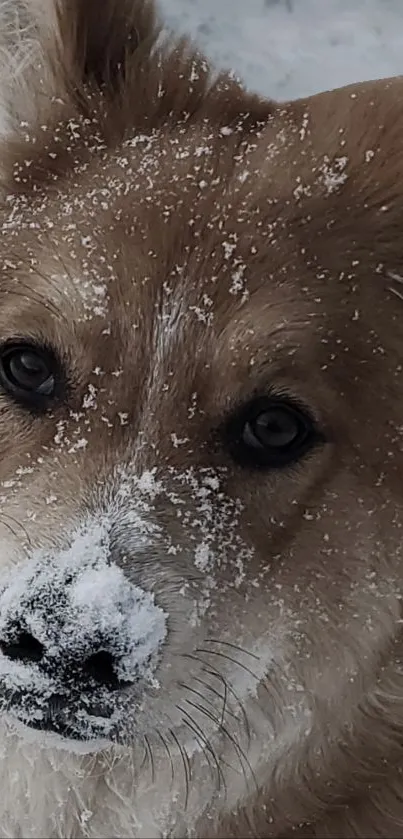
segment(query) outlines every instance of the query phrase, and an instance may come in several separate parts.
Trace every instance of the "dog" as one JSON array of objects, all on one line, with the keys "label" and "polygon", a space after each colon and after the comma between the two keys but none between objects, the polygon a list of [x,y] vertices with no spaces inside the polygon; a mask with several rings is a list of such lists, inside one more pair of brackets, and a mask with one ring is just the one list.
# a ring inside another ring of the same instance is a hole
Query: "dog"
[{"label": "dog", "polygon": [[188,42],[167,38],[148,0],[4,0],[1,6],[0,471],[0,837],[33,837],[395,837],[403,837],[402,524],[403,423],[402,79],[372,81],[281,104],[250,94],[230,75],[217,75]]}]

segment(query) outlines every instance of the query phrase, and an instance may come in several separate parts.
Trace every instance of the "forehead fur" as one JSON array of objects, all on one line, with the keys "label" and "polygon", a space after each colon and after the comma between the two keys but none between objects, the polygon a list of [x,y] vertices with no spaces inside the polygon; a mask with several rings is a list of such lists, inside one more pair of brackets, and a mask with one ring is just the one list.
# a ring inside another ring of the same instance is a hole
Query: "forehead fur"
[{"label": "forehead fur", "polygon": [[[219,230],[229,215],[235,236],[237,225],[263,235],[273,254],[281,232],[286,230],[292,251],[304,252],[315,267],[329,269],[330,241],[339,239],[338,267],[351,274],[352,261],[373,254],[372,243],[376,241],[378,263],[392,256],[391,230],[400,211],[396,192],[398,160],[400,80],[370,83],[312,97],[305,101],[279,105],[245,92],[229,75],[214,76],[207,62],[185,42],[173,43],[162,35],[151,0],[105,0],[100,16],[98,0],[21,0],[16,10],[2,3],[0,20],[4,62],[3,108],[9,142],[2,154],[2,174],[5,191],[24,195],[28,203],[56,193],[81,183],[88,170],[93,171],[91,189],[101,225],[103,206],[126,198],[126,208],[143,193],[143,210],[148,201],[150,219],[161,211],[162,199],[165,213],[176,214],[179,228],[184,222],[181,206],[198,203],[193,223],[200,237],[205,234],[209,214]],[[89,195],[73,210],[88,212]],[[115,208],[127,221],[130,215],[120,206]],[[110,192],[102,202],[102,189]]]},{"label": "forehead fur", "polygon": [[[270,347],[290,353],[303,342],[306,352],[314,331],[327,336],[331,311],[333,335],[324,346],[347,338],[358,360],[368,353],[364,347],[387,322],[386,340],[399,350],[401,334],[390,326],[399,320],[386,299],[387,276],[402,272],[400,249],[394,233],[401,208],[395,185],[399,154],[396,102],[402,81],[375,83],[316,96],[306,101],[277,105],[248,94],[227,75],[214,79],[206,62],[186,45],[163,41],[151,4],[142,0],[107,0],[100,17],[98,2],[36,0],[19,7],[27,18],[33,59],[10,80],[9,139],[4,153],[3,182],[6,196],[1,221],[1,289],[7,292],[7,305],[3,308],[4,334],[18,332],[18,323],[36,333],[42,310],[59,314],[44,331],[49,339],[69,324],[63,344],[78,340],[88,353],[94,344],[117,369],[127,352],[135,352],[139,364],[155,347],[167,354],[167,366],[187,348],[199,359],[210,354],[229,364],[239,347],[241,360],[258,371],[263,359],[274,362]],[[112,330],[119,329],[118,344],[105,335],[106,315]],[[358,311],[358,326],[350,325]]]}]

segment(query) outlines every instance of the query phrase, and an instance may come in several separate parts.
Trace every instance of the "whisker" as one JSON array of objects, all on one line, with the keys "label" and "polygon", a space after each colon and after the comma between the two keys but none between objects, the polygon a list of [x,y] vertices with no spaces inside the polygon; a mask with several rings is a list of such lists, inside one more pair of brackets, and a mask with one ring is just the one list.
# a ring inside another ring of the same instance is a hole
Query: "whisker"
[{"label": "whisker", "polygon": [[142,761],[140,765],[140,771],[142,771],[146,763],[148,756],[147,748],[145,742],[144,743],[144,738],[143,736],[143,741],[144,755]]},{"label": "whisker", "polygon": [[[0,521],[6,518],[8,519],[20,528],[23,532],[27,542],[28,546],[32,549],[32,541],[26,528],[19,520],[7,513],[0,511]],[[16,538],[18,538],[17,534],[11,526],[4,522],[5,526],[11,531]]]},{"label": "whisker", "polygon": [[233,663],[241,668],[248,673],[258,682],[262,681],[252,670],[242,663],[228,655],[224,653],[213,650],[209,650],[204,648],[196,648],[196,652],[206,653],[208,655],[213,655],[221,657]]},{"label": "whisker", "polygon": [[[233,688],[229,685],[220,671],[213,666],[210,661],[207,667],[206,662],[202,659],[190,653],[183,653],[182,656],[203,665],[201,671],[220,680],[224,686],[224,690],[233,696],[241,711],[244,721],[245,730],[248,738],[248,744],[250,741],[250,728],[248,719],[242,702]],[[236,714],[232,716],[236,718]],[[209,688],[214,691],[214,688]]]},{"label": "whisker", "polygon": [[226,681],[223,678],[224,694],[223,695],[204,680],[197,677],[193,677],[194,681],[198,681],[199,682],[215,695],[222,700],[222,704],[221,721],[223,721],[226,713],[234,719],[236,720],[237,718],[236,714],[229,709],[227,707],[228,690]]},{"label": "whisker", "polygon": [[246,782],[248,785],[248,779],[243,762],[244,761],[249,771],[257,790],[258,786],[254,771],[246,754],[239,744],[225,726],[221,725],[217,719],[208,711],[197,704],[193,703],[189,700],[186,700],[188,704],[194,707],[202,713],[203,713],[216,724],[223,733],[230,741],[234,747],[236,753]]},{"label": "whisker", "polygon": [[157,730],[156,733],[159,737],[165,749],[169,759],[171,768],[171,784],[173,783],[174,779],[174,765],[169,747],[169,745],[159,730]]},{"label": "whisker", "polygon": [[[104,752],[102,759],[105,764],[106,762],[107,771],[112,771],[115,761],[110,752]],[[95,776],[99,778],[104,776],[104,771],[102,767],[101,767]],[[96,754],[94,756],[94,772],[98,763]]]},{"label": "whisker", "polygon": [[147,734],[144,734],[143,738],[148,757],[150,762],[151,772],[151,779],[153,785],[155,782],[155,771],[154,758],[152,750]]},{"label": "whisker", "polygon": [[[5,518],[5,514],[1,512],[0,519],[0,520],[6,529],[17,539],[18,539],[17,533],[14,529],[7,521],[3,520]],[[24,550],[25,553],[27,553],[27,549],[22,546]]]},{"label": "whisker", "polygon": [[214,665],[209,665],[209,669],[205,668],[204,671],[223,682],[226,690],[233,696],[238,705],[240,709],[246,734],[248,741],[249,746],[251,739],[251,734],[249,722],[247,714],[245,710],[243,702],[240,699],[234,689],[230,686],[228,684],[221,673],[212,666]]},{"label": "whisker", "polygon": [[[224,680],[224,695],[223,706],[222,711],[220,724],[222,725],[224,721],[225,710],[226,708],[228,691],[227,686],[226,680]],[[233,713],[232,716],[234,716]]]},{"label": "whisker", "polygon": [[[213,710],[217,710],[213,702],[206,697],[201,692],[190,686],[182,682],[177,682],[178,686],[183,688],[188,691],[196,695],[211,706]],[[220,696],[221,701],[222,700],[222,696]]]},{"label": "whisker", "polygon": [[187,809],[189,797],[189,787],[191,779],[191,768],[189,758],[184,747],[180,743],[178,738],[175,733],[174,729],[169,729],[169,733],[176,744],[178,748],[181,755],[184,769],[185,781],[185,798],[184,809]]},{"label": "whisker", "polygon": [[183,722],[191,729],[195,735],[200,737],[202,742],[207,750],[206,757],[208,761],[211,769],[211,765],[208,756],[209,753],[213,759],[216,768],[218,780],[218,789],[221,790],[221,784],[223,784],[226,798],[227,790],[225,780],[222,771],[219,760],[213,747],[201,728],[185,709],[178,705],[176,706],[178,709],[187,719]]},{"label": "whisker", "polygon": [[403,293],[395,288],[391,286],[388,286],[387,289],[389,291],[395,295],[397,297],[402,300],[403,300]]},{"label": "whisker", "polygon": [[239,651],[246,655],[247,655],[257,661],[260,661],[260,657],[253,653],[240,646],[227,641],[221,640],[222,639],[205,638],[203,643],[211,643],[223,645],[231,648],[237,651]]},{"label": "whisker", "polygon": [[[205,744],[200,736],[197,732],[196,728],[187,720],[183,718],[182,720],[182,724],[191,731],[193,736],[199,744],[202,753],[206,759],[209,769],[212,780],[214,780],[214,768],[211,762],[211,756]],[[182,714],[187,713],[178,705],[175,707],[182,712]]]},{"label": "whisker", "polygon": [[403,276],[393,271],[388,271],[386,276],[390,279],[395,281],[401,284],[403,284]]}]

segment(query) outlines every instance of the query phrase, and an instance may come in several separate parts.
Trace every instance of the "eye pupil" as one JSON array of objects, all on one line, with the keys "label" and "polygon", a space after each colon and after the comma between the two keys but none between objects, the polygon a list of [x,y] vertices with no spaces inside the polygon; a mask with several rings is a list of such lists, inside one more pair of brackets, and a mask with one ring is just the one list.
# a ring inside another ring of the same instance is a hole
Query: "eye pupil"
[{"label": "eye pupil", "polygon": [[251,445],[266,446],[270,446],[280,448],[285,448],[292,444],[297,437],[300,431],[300,427],[296,416],[290,412],[279,407],[260,413],[255,419],[254,423],[246,423],[244,435],[246,442]]},{"label": "eye pupil", "polygon": [[7,345],[0,349],[0,382],[5,390],[17,400],[29,403],[36,401],[43,403],[44,398],[53,396],[55,388],[55,361],[51,353],[45,349],[28,344],[22,345]]},{"label": "eye pupil", "polygon": [[9,361],[9,369],[14,378],[21,386],[25,385],[28,389],[32,387],[35,388],[43,384],[44,379],[48,378],[48,372],[42,359],[32,353],[24,352],[26,353],[16,354],[11,357]]}]

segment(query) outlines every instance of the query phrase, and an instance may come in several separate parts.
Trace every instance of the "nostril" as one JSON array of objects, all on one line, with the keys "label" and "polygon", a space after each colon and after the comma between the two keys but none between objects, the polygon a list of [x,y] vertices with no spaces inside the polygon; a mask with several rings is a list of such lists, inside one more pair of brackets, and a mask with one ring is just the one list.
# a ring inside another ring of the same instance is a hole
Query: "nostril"
[{"label": "nostril", "polygon": [[85,675],[92,678],[98,683],[110,689],[116,689],[122,685],[115,672],[114,665],[115,661],[113,655],[107,651],[102,650],[91,655],[83,664],[83,670]]},{"label": "nostril", "polygon": [[3,654],[10,659],[19,661],[25,663],[39,662],[42,658],[44,654],[44,647],[34,636],[27,632],[21,631],[12,642],[8,642],[0,641],[0,649]]}]

